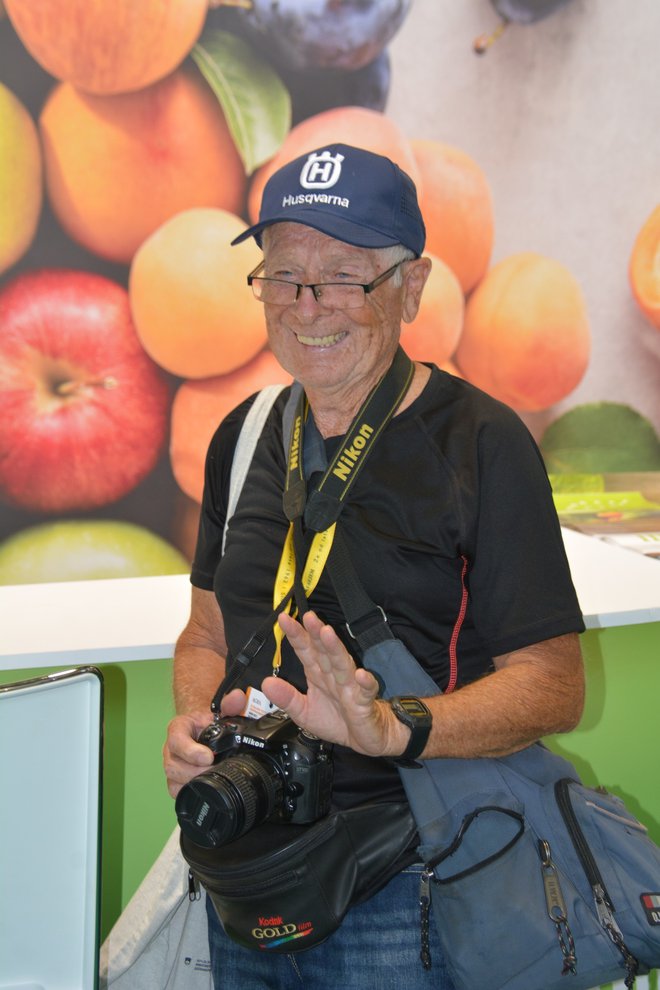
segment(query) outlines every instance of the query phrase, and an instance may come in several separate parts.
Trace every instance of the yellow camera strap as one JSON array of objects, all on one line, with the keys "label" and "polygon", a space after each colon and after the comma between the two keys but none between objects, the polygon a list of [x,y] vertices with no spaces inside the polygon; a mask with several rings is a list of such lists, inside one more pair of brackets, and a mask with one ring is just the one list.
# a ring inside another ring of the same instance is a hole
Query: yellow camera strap
[{"label": "yellow camera strap", "polygon": [[[288,597],[288,601],[283,610],[294,616],[298,614],[298,607],[289,593],[294,587],[296,575],[296,555],[294,541],[294,523],[291,521],[280,561],[274,587],[273,600],[273,607],[275,611],[279,604]],[[306,598],[309,598],[316,586],[329,556],[337,524],[333,522],[331,526],[319,533],[315,533],[306,559],[301,578],[302,587]],[[275,642],[275,651],[273,659],[273,674],[277,676],[281,666],[281,650],[283,633],[276,619],[273,627]]]}]

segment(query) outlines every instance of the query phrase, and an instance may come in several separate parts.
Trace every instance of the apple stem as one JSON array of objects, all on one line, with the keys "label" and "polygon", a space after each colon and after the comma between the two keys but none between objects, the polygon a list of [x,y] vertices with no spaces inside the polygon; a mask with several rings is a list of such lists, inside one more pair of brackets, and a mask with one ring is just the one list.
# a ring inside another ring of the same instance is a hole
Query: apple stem
[{"label": "apple stem", "polygon": [[111,389],[117,387],[118,383],[117,379],[111,376],[106,377],[83,382],[67,380],[56,384],[54,390],[57,395],[65,397],[77,394],[82,388],[91,387],[100,387],[106,389]]},{"label": "apple stem", "polygon": [[507,19],[503,19],[497,28],[489,34],[483,34],[476,38],[473,44],[473,49],[476,54],[482,55],[486,53],[488,49],[499,39],[511,22]]}]

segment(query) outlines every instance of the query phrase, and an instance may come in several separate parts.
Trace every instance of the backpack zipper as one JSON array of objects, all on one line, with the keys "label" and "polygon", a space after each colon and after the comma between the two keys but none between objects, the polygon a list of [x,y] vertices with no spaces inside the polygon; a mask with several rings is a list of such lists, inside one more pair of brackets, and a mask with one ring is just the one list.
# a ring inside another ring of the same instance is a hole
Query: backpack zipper
[{"label": "backpack zipper", "polygon": [[627,948],[621,931],[614,917],[615,907],[605,885],[599,868],[583,833],[573,807],[570,794],[570,785],[575,782],[570,778],[562,778],[555,783],[555,795],[559,809],[574,847],[582,866],[593,894],[596,911],[601,925],[622,956],[626,970],[625,986],[629,988],[633,987],[640,963]]}]

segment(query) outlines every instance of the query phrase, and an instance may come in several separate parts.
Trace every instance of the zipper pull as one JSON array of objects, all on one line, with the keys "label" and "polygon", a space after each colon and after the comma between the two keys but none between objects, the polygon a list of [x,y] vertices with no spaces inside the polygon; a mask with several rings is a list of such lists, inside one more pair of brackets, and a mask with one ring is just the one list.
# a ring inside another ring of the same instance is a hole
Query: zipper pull
[{"label": "zipper pull", "polygon": [[566,920],[567,914],[565,901],[562,892],[556,867],[552,860],[549,843],[545,840],[539,840],[542,874],[546,901],[549,917],[555,922],[562,922]]},{"label": "zipper pull", "polygon": [[191,870],[189,868],[188,875],[188,898],[190,902],[196,901],[201,899],[201,892],[197,884],[194,876]]},{"label": "zipper pull", "polygon": [[594,899],[597,915],[602,926],[606,929],[610,927],[620,935],[622,935],[615,920],[609,905],[607,899],[604,889],[601,884],[596,884],[593,888]]},{"label": "zipper pull", "polygon": [[577,969],[577,962],[575,945],[571,930],[568,922],[566,905],[559,879],[558,871],[552,859],[550,846],[547,840],[541,839],[538,843],[541,862],[541,869],[548,915],[555,927],[564,962],[562,971],[562,975],[568,973],[575,974]]},{"label": "zipper pull", "polygon": [[624,983],[627,988],[632,988],[639,968],[639,963],[626,946],[623,935],[616,921],[604,889],[601,884],[596,884],[593,888],[595,907],[600,923],[614,944],[622,955],[626,969],[626,978]]}]

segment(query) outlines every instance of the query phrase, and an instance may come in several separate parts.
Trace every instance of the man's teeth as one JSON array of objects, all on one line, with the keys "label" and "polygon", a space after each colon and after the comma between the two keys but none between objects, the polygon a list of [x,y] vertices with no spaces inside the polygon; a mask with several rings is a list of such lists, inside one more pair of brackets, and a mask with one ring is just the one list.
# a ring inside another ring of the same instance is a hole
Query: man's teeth
[{"label": "man's teeth", "polygon": [[336,343],[346,335],[344,332],[338,333],[321,337],[312,337],[296,334],[298,341],[304,345],[315,346],[330,346]]}]

